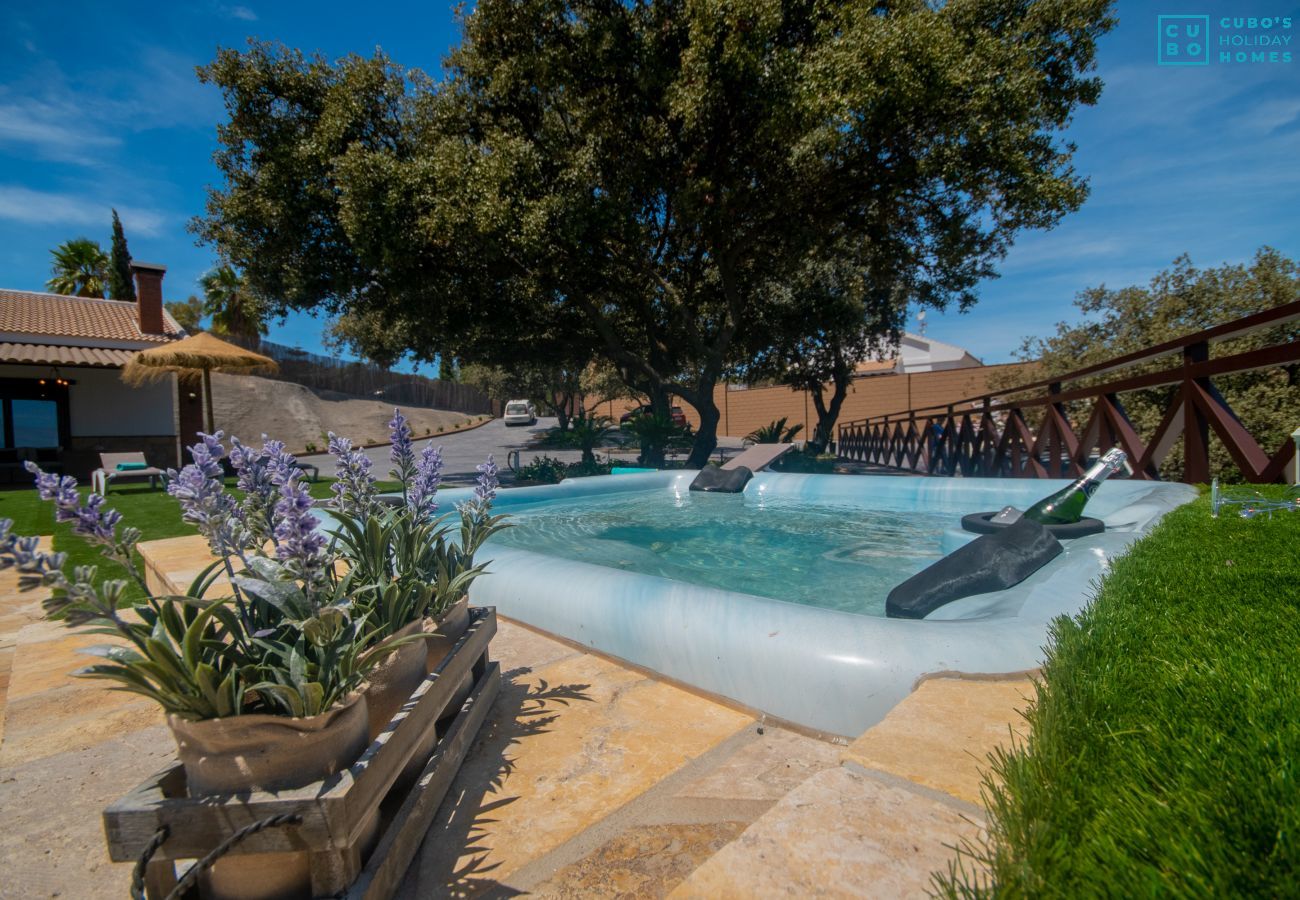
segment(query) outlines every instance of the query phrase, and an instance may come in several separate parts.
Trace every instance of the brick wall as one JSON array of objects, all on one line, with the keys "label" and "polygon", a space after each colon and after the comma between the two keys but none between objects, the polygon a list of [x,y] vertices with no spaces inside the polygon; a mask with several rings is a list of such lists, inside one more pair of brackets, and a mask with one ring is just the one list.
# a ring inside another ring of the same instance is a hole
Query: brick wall
[{"label": "brick wall", "polygon": [[[989,391],[989,379],[996,373],[1000,374],[1031,364],[1014,363],[916,374],[875,376],[856,380],[844,402],[839,419],[843,422],[933,405],[945,405]],[[718,434],[741,437],[783,416],[792,424],[803,424],[804,430],[799,437],[807,437],[816,421],[816,409],[806,393],[783,387],[772,387],[731,390],[719,385],[713,397],[721,414]],[[616,419],[626,410],[636,405],[634,401],[613,401],[587,407],[593,411]],[[698,426],[698,416],[689,405],[681,404],[692,427]]]}]

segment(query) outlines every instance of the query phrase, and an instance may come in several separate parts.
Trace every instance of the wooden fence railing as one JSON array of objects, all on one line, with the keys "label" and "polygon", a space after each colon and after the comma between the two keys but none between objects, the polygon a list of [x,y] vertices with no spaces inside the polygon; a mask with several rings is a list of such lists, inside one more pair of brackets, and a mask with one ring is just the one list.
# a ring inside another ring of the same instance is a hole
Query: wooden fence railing
[{"label": "wooden fence railing", "polygon": [[[930,474],[996,477],[1076,477],[1095,454],[1116,446],[1127,452],[1134,479],[1160,479],[1159,467],[1181,437],[1184,457],[1183,481],[1202,484],[1210,479],[1210,433],[1216,435],[1248,482],[1267,483],[1281,480],[1297,451],[1290,438],[1272,453],[1261,448],[1213,384],[1214,377],[1300,363],[1300,341],[1291,341],[1211,359],[1209,345],[1300,319],[1300,302],[1294,302],[1064,375],[939,406],[915,409],[840,424],[837,451],[841,458]],[[1119,396],[1128,392],[1170,385],[1177,387],[1158,427],[1144,439],[1135,429]],[[1073,388],[1074,383],[1133,368],[1159,358],[1181,356],[1178,366]],[[1074,422],[1086,422],[1077,431],[1065,404],[1074,404]],[[1031,410],[1037,431],[1025,416]]]}]

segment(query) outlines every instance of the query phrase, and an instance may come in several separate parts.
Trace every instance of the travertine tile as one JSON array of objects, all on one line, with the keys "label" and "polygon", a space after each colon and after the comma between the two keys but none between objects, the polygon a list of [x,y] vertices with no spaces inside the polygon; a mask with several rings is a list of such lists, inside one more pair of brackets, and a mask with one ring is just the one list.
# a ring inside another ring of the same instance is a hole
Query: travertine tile
[{"label": "travertine tile", "polygon": [[779,728],[766,728],[765,733],[721,763],[716,768],[687,785],[676,795],[683,798],[729,800],[777,800],[818,771],[838,765],[842,747]]},{"label": "travertine tile", "polygon": [[175,747],[164,725],[117,735],[86,749],[70,750],[0,768],[0,809],[4,810],[5,827],[0,830],[0,899],[56,897],[94,900],[126,897],[132,866],[108,861],[101,816],[103,808],[162,767],[175,755]]},{"label": "travertine tile", "polygon": [[996,747],[1010,745],[1014,734],[1023,735],[1026,725],[1021,714],[1034,696],[1033,682],[1027,678],[1003,681],[938,678],[926,681],[844,751],[843,761],[888,772],[976,804],[980,802],[980,786],[989,755]]},{"label": "travertine tile", "polygon": [[518,671],[506,684],[407,876],[404,897],[443,895],[468,896],[499,888],[511,873],[596,823],[752,721],[747,716],[585,653],[532,671]]},{"label": "travertine tile", "polygon": [[952,806],[905,787],[889,785],[847,767],[823,770],[800,785],[699,868],[669,895],[674,898],[740,898],[793,896],[893,898],[926,896],[932,872],[946,867],[953,854],[948,847],[964,838],[975,838],[981,828]]},{"label": "travertine tile", "polygon": [[704,824],[671,824],[636,826],[626,830],[581,861],[565,868],[544,883],[529,891],[530,895],[549,898],[585,898],[589,897],[634,898],[662,898],[703,862],[736,837],[746,826],[746,822],[724,821]]}]

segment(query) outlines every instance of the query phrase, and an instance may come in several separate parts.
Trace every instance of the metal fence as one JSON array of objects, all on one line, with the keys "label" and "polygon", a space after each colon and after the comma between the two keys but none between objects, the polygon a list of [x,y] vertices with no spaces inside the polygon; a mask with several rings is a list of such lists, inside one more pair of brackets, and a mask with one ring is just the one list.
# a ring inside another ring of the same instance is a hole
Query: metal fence
[{"label": "metal fence", "polygon": [[374,364],[325,356],[263,340],[229,337],[231,341],[276,360],[280,373],[264,376],[303,385],[316,390],[334,392],[358,398],[379,399],[401,406],[418,406],[474,414],[495,414],[494,405],[486,393],[468,385],[428,378],[420,375],[396,372]]},{"label": "metal fence", "polygon": [[[1117,446],[1127,453],[1135,479],[1160,479],[1159,466],[1182,438],[1184,482],[1202,483],[1210,480],[1210,434],[1216,435],[1247,482],[1270,483],[1282,479],[1297,453],[1295,443],[1286,439],[1276,451],[1262,448],[1213,384],[1214,377],[1300,364],[1300,343],[1294,340],[1211,359],[1210,345],[1300,320],[1300,302],[1294,302],[1059,376],[938,406],[920,408],[840,424],[838,454],[845,459],[937,475],[1036,477],[1074,477],[1081,473],[1095,453]],[[1147,437],[1140,436],[1123,407],[1122,393],[1174,386],[1160,423]],[[1134,372],[1163,357],[1177,357],[1180,364],[1155,371]],[[1126,370],[1132,374],[1094,384],[1099,377]]]}]

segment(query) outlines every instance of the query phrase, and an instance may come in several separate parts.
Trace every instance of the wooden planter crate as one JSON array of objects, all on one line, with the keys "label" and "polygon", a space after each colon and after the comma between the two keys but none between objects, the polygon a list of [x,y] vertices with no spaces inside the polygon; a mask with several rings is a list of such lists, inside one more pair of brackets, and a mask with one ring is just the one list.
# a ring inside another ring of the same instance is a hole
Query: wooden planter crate
[{"label": "wooden planter crate", "polygon": [[[230,850],[229,859],[245,854],[292,852],[309,853],[313,897],[386,898],[394,894],[501,686],[499,664],[489,661],[489,644],[497,628],[494,608],[472,609],[470,628],[436,670],[425,679],[389,725],[350,768],[327,779],[292,791],[193,798],[186,796],[185,773],[177,761],[105,809],[103,817],[110,858],[116,862],[136,861],[162,828],[167,834],[146,868],[145,887],[150,900],[164,898],[177,884],[176,861],[201,859],[237,830],[275,815],[300,815],[301,824],[266,829],[251,835]],[[438,741],[417,781],[406,792],[394,782],[422,745],[427,748],[434,728]],[[449,708],[467,673],[473,676],[473,689],[459,711]],[[374,848],[363,856],[371,816],[379,815],[379,834]]]}]

